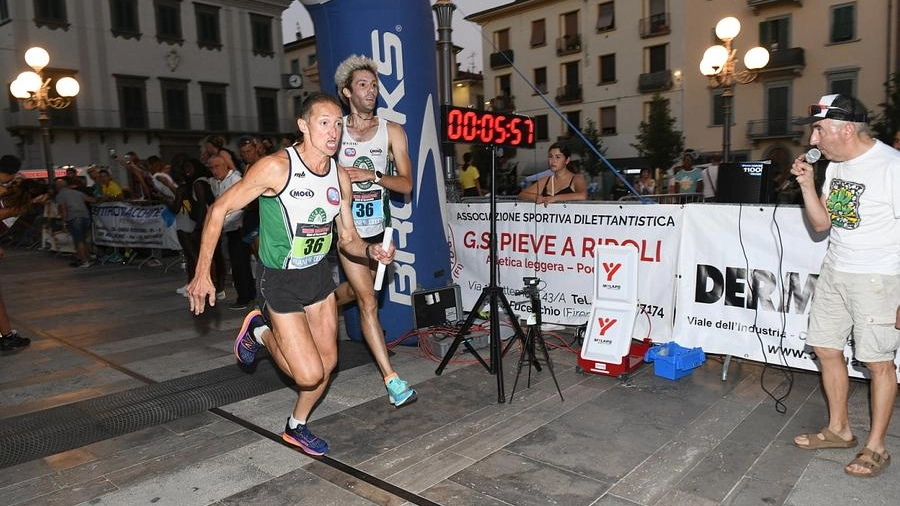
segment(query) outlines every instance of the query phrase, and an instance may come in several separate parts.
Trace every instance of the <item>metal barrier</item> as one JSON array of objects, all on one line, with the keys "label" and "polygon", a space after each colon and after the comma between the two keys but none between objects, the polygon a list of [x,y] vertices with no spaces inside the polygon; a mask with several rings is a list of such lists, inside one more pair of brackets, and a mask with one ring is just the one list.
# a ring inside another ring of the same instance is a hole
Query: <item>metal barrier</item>
[{"label": "metal barrier", "polygon": [[[668,194],[634,195],[628,195],[616,200],[604,200],[590,199],[582,201],[569,201],[572,203],[583,203],[587,202],[606,203],[625,202],[638,203],[649,200],[655,203],[666,204],[684,204],[689,203],[704,202],[704,198],[702,193],[666,193]],[[482,203],[489,202],[490,196],[480,196],[478,197],[463,197],[460,199],[461,203]],[[513,195],[496,195],[496,202],[514,202],[518,200],[518,197]]]},{"label": "metal barrier", "polygon": [[682,204],[700,202],[704,201],[702,193],[670,193],[666,194],[655,194],[638,196],[630,195],[620,198],[619,201],[632,201],[651,200],[656,203],[665,204]]}]

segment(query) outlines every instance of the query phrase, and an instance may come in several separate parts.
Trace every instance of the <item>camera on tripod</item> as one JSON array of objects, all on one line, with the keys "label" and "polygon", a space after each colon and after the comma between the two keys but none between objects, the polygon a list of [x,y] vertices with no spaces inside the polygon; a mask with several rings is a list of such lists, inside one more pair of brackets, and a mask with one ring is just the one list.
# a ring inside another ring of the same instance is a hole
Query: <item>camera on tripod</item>
[{"label": "camera on tripod", "polygon": [[541,282],[540,278],[534,277],[523,277],[524,289],[514,292],[517,295],[528,295],[532,297],[532,298],[537,296],[540,290],[539,286]]}]

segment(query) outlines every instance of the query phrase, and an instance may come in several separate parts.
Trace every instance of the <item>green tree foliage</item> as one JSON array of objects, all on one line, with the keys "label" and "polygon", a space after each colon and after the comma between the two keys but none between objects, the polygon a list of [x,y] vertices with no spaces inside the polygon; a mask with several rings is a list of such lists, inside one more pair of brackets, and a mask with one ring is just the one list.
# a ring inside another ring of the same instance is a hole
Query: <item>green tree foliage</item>
[{"label": "green tree foliage", "polygon": [[879,139],[888,144],[892,144],[894,132],[900,129],[900,73],[893,73],[889,81],[884,84],[887,98],[887,102],[878,104],[882,109],[881,113],[877,115],[875,121],[872,125],[875,134]]},{"label": "green tree foliage", "polygon": [[684,148],[684,144],[682,132],[674,128],[675,120],[670,114],[669,101],[657,93],[650,103],[650,109],[648,119],[640,123],[639,132],[636,136],[637,143],[631,145],[638,150],[638,155],[647,159],[651,169],[655,168],[668,169],[674,160],[678,158]]},{"label": "green tree foliage", "polygon": [[[580,139],[573,139],[572,148],[573,157],[578,154],[578,160],[575,162],[583,173],[592,177],[601,173],[605,168],[605,163],[601,161],[600,157]],[[601,136],[596,124],[593,120],[588,119],[586,128],[582,130],[582,134],[597,150],[602,155],[606,155],[606,149],[603,145]]]}]

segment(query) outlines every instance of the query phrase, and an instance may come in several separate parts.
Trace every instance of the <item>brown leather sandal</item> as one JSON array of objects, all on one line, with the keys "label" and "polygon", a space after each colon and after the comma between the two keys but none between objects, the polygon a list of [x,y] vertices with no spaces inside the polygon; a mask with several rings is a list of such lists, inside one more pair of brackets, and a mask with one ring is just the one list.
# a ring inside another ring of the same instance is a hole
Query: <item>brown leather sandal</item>
[{"label": "brown leather sandal", "polygon": [[[844,469],[845,473],[852,476],[864,478],[873,478],[879,475],[890,465],[891,459],[890,455],[883,455],[873,451],[868,448],[864,448]],[[850,470],[848,467],[855,464],[861,466],[870,471],[866,473]]]},{"label": "brown leather sandal", "polygon": [[[795,440],[793,444],[799,448],[813,450],[817,449],[838,448],[854,448],[858,443],[857,439],[854,435],[848,440],[843,439],[838,435],[831,431],[827,427],[822,429],[817,433],[801,434],[796,437],[802,436],[807,438],[808,443],[804,445],[797,443]],[[822,437],[818,437],[820,433]]]}]

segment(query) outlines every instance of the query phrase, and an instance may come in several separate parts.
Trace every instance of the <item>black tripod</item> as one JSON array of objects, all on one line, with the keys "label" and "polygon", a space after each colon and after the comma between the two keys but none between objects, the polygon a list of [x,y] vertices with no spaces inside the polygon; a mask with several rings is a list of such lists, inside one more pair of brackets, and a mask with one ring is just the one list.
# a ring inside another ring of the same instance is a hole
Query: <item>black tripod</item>
[{"label": "black tripod", "polygon": [[[497,375],[498,403],[505,403],[504,381],[502,370],[502,357],[505,351],[501,349],[499,318],[499,307],[501,303],[505,312],[511,323],[515,332],[513,338],[525,339],[524,334],[512,309],[501,288],[497,284],[496,197],[496,147],[492,147],[491,185],[490,200],[490,231],[489,260],[490,278],[489,285],[483,288],[482,292],[443,358],[436,371],[436,375],[440,375],[461,344],[475,357],[488,372]],[[484,360],[471,344],[467,336],[479,310],[483,305],[486,298],[489,298],[490,314],[490,330],[489,343],[490,365]]]},{"label": "black tripod", "polygon": [[530,326],[524,341],[522,350],[518,361],[516,377],[510,397],[511,403],[514,395],[523,364],[527,361],[529,365],[527,389],[531,387],[531,369],[532,363],[539,372],[541,370],[535,352],[536,347],[541,352],[543,360],[546,364],[562,401],[564,401],[552,364],[541,330],[542,320],[542,314],[539,284],[540,279],[528,277],[523,279],[525,285],[523,290],[515,293],[529,296],[534,317],[534,323]]}]

